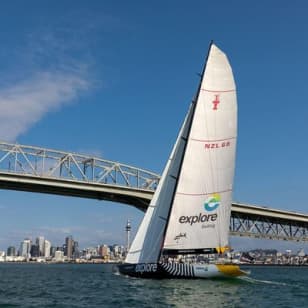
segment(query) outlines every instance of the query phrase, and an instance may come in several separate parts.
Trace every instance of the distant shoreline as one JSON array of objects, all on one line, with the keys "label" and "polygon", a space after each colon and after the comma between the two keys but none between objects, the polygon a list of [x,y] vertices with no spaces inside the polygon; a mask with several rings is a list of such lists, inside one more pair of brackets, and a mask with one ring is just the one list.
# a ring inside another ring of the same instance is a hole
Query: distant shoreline
[{"label": "distant shoreline", "polygon": [[[34,261],[26,262],[11,262],[3,261],[5,262],[0,262],[0,266],[2,264],[36,264],[49,265],[53,264],[58,265],[64,264],[85,265],[89,264],[94,265],[115,265],[123,263],[121,262],[116,262],[118,261],[112,262],[80,262],[82,263],[74,262],[32,262]],[[308,264],[235,264],[240,266],[241,267],[308,267]]]},{"label": "distant shoreline", "polygon": [[120,264],[123,262],[116,262],[118,261],[112,262],[73,262],[39,262],[31,261],[27,262],[23,261],[2,261],[1,263],[0,261],[0,265],[3,264],[33,264],[48,265],[52,264],[59,265],[67,264],[82,265],[90,264],[101,265],[111,265]]}]

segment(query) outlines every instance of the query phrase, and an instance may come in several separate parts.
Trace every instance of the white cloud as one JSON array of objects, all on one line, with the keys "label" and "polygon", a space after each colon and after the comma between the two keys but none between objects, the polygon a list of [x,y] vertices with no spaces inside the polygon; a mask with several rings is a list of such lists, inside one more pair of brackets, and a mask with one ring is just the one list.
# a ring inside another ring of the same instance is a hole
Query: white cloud
[{"label": "white cloud", "polygon": [[26,132],[29,128],[43,117],[47,113],[55,110],[73,101],[77,97],[80,92],[89,88],[89,82],[81,72],[40,72],[31,77],[26,80],[4,88],[0,88],[0,139],[7,141],[15,141],[18,136]]}]

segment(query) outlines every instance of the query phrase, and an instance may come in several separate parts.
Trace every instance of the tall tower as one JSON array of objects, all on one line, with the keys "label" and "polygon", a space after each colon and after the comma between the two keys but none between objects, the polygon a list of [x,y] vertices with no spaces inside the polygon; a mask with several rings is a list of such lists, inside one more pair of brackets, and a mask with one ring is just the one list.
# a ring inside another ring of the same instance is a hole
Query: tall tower
[{"label": "tall tower", "polygon": [[20,247],[19,255],[25,257],[26,259],[30,258],[31,242],[31,240],[29,239],[24,239],[23,243],[22,241]]},{"label": "tall tower", "polygon": [[51,242],[47,240],[45,240],[44,243],[44,257],[45,257],[49,258],[50,256]]},{"label": "tall tower", "polygon": [[127,244],[126,249],[128,253],[130,246],[130,237],[131,227],[130,220],[127,220],[126,229],[125,227],[126,231],[126,246]]},{"label": "tall tower", "polygon": [[73,249],[74,241],[71,235],[65,238],[66,250],[66,255],[69,260],[72,259],[73,255]]},{"label": "tall tower", "polygon": [[43,236],[40,236],[36,238],[36,244],[39,248],[39,256],[44,256],[44,242],[45,240]]}]

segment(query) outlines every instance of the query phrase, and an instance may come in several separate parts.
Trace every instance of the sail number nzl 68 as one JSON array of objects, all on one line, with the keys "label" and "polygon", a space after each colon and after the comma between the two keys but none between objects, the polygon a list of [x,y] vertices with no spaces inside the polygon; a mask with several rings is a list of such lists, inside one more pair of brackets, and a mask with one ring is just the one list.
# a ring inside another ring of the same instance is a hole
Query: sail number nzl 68
[{"label": "sail number nzl 68", "polygon": [[213,222],[217,220],[217,214],[204,214],[200,213],[199,215],[189,216],[180,216],[179,221],[179,223],[183,224],[188,223],[191,225],[202,222]]}]

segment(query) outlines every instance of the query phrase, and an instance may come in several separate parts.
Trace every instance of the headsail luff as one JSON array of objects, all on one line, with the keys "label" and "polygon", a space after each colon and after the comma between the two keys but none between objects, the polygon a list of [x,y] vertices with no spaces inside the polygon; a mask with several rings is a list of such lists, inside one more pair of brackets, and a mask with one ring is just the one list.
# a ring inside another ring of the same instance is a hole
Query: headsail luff
[{"label": "headsail luff", "polygon": [[192,103],[187,114],[167,163],[164,170],[160,181],[136,235],[125,260],[126,263],[148,263],[157,262],[160,256],[161,250],[163,243],[163,237],[165,232],[167,221],[170,211],[170,207],[173,197],[176,185],[176,178],[179,172],[181,161],[187,140],[188,132],[188,127],[190,124],[194,108],[194,104]]}]

